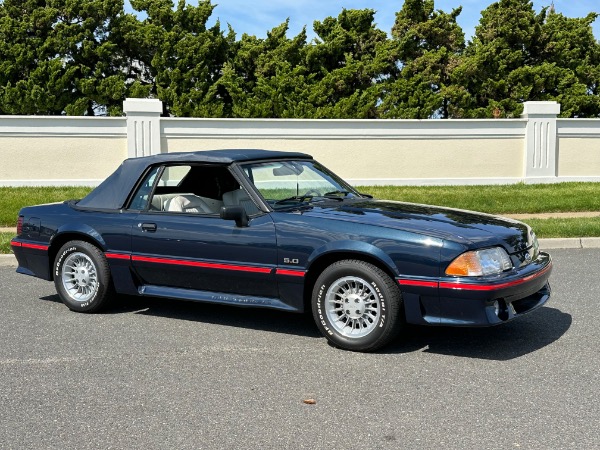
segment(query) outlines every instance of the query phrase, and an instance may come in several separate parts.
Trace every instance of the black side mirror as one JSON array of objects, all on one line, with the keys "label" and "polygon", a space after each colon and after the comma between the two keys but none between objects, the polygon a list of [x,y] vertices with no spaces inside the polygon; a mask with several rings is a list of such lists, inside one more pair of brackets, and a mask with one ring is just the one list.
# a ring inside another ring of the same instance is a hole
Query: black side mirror
[{"label": "black side mirror", "polygon": [[248,216],[244,208],[240,206],[222,206],[220,213],[220,217],[225,220],[234,220],[237,227],[248,227]]}]

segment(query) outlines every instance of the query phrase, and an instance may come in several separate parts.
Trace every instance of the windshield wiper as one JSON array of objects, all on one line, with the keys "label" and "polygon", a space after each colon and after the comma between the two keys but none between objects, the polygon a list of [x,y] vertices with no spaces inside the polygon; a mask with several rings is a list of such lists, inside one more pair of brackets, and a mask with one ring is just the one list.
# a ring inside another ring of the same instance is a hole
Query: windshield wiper
[{"label": "windshield wiper", "polygon": [[[340,194],[344,196],[344,197],[351,193],[352,192],[341,190],[338,190],[334,191],[328,192],[324,194],[324,197],[331,197],[340,195]],[[338,198],[340,197],[336,197],[334,198]]]},{"label": "windshield wiper", "polygon": [[315,196],[309,195],[295,195],[297,196],[293,196],[280,200],[277,201],[273,204],[280,204],[290,202],[292,201],[303,202],[306,200],[312,199]]},{"label": "windshield wiper", "polygon": [[[303,202],[307,200],[310,201],[315,198],[322,199],[334,200],[343,201],[343,198],[341,197],[331,195],[328,195],[332,193],[327,193],[323,195],[299,195],[293,196],[280,200],[279,200],[274,203],[275,205],[279,204],[288,203],[294,201],[299,202]],[[324,200],[319,200],[322,201]]]}]

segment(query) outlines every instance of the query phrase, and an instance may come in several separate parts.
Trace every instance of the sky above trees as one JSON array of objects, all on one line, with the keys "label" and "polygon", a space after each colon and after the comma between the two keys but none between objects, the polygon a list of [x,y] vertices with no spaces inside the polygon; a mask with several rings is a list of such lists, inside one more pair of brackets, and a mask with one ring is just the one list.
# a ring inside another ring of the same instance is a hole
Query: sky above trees
[{"label": "sky above trees", "polygon": [[[329,16],[337,17],[342,8],[353,9],[361,9],[368,8],[376,10],[375,20],[379,28],[389,33],[394,23],[396,13],[402,8],[403,0],[236,0],[215,0],[217,6],[209,23],[220,20],[223,25],[230,23],[237,34],[247,33],[260,37],[266,37],[266,31],[290,18],[288,36],[296,36],[306,24],[309,41],[316,36],[311,27],[314,20],[321,20]],[[472,36],[481,16],[481,11],[494,2],[489,0],[435,0],[435,7],[449,13],[454,8],[462,6],[463,10],[456,20],[465,33],[466,40]],[[584,17],[591,12],[600,12],[600,3],[596,0],[554,0],[555,10],[568,17]],[[535,11],[551,4],[552,0],[534,0]],[[600,18],[593,25],[595,37],[600,40]],[[197,4],[197,0],[191,0],[190,4]]]}]

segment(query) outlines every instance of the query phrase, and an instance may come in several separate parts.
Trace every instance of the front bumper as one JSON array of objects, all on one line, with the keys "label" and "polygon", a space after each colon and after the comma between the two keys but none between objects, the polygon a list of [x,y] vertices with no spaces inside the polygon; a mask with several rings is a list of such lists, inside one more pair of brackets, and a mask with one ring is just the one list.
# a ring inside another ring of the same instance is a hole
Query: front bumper
[{"label": "front bumper", "polygon": [[547,253],[540,253],[539,257],[527,266],[494,276],[484,277],[444,277],[437,279],[397,278],[403,294],[407,322],[419,324],[464,326],[492,326],[507,322],[541,307],[550,299],[551,291],[548,280],[552,270],[552,259]]}]

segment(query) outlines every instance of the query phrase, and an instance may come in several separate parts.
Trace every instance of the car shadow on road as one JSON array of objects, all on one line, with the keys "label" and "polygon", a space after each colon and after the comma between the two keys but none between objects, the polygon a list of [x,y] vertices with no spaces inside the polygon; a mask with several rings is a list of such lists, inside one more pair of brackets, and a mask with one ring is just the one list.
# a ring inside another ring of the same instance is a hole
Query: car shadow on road
[{"label": "car shadow on road", "polygon": [[541,349],[553,343],[566,333],[572,322],[572,316],[554,308],[544,307],[531,314],[505,324],[494,327],[480,328],[433,327],[417,326],[409,326],[394,343],[382,350],[382,353],[409,353],[419,351],[444,355],[482,359],[504,361],[518,358]]},{"label": "car shadow on road", "polygon": [[[451,356],[503,361],[520,357],[536,351],[556,341],[567,332],[572,322],[572,316],[555,308],[543,307],[533,313],[508,323],[494,327],[481,328],[432,327],[408,325],[401,335],[392,343],[378,352],[382,354],[400,354],[416,352],[432,353]],[[224,305],[145,297],[119,296],[117,300],[104,314],[136,314],[220,325],[317,338],[322,338],[310,314],[298,314],[266,309],[236,307]],[[39,299],[61,303],[59,295],[50,295]]]},{"label": "car shadow on road", "polygon": [[[141,297],[119,295],[113,304],[100,314],[135,314],[206,323],[251,329],[317,338],[322,337],[309,314],[299,314],[259,308],[243,308],[225,305],[146,297]],[[40,296],[40,300],[61,303],[59,295]]]},{"label": "car shadow on road", "polygon": [[317,338],[321,336],[310,314],[303,314],[289,313],[275,310],[255,308],[245,308],[216,304],[189,302],[177,300],[156,298],[120,297],[118,303],[107,311],[108,314],[133,312],[136,314],[229,326]]}]

